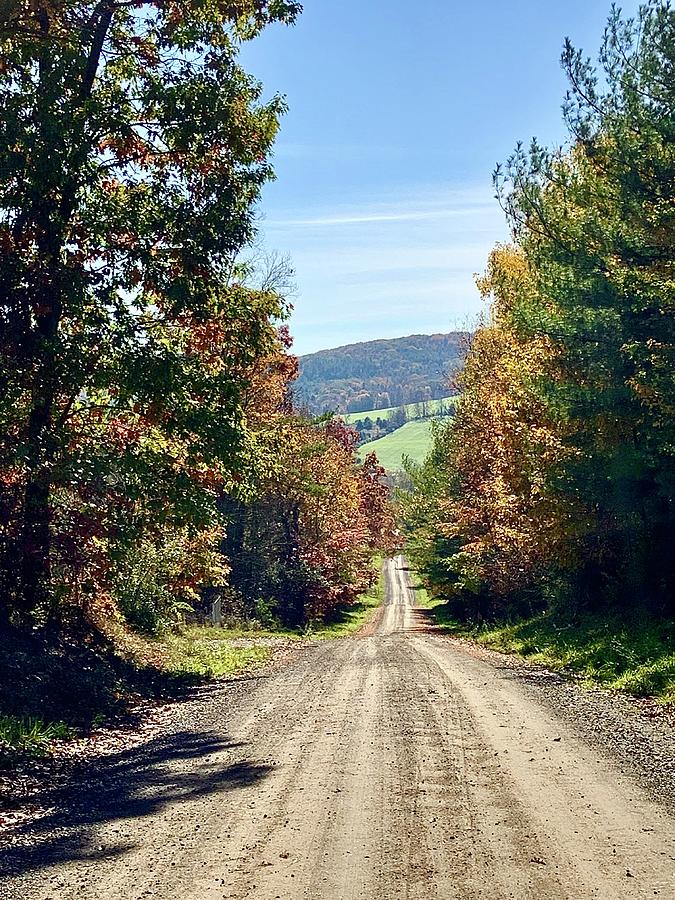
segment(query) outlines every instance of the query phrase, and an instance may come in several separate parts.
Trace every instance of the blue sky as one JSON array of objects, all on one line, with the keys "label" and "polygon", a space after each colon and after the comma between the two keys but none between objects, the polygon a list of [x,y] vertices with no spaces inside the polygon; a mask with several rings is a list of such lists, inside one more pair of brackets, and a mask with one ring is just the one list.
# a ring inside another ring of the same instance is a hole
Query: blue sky
[{"label": "blue sky", "polygon": [[[297,291],[291,326],[298,354],[374,338],[453,330],[473,323],[483,306],[473,283],[473,273],[482,270],[491,245],[508,237],[503,215],[492,195],[491,174],[496,162],[505,160],[518,139],[528,140],[534,135],[548,144],[564,140],[560,109],[566,86],[559,59],[564,36],[595,55],[609,10],[609,0],[567,0],[563,3],[528,0],[465,2],[434,0],[305,0],[305,10],[294,28],[273,27],[243,50],[242,64],[265,84],[267,93],[284,93],[289,106],[275,150],[276,181],[265,188],[260,210],[261,238],[266,248],[290,255],[296,272]],[[633,11],[637,4],[624,4],[624,10]]]}]

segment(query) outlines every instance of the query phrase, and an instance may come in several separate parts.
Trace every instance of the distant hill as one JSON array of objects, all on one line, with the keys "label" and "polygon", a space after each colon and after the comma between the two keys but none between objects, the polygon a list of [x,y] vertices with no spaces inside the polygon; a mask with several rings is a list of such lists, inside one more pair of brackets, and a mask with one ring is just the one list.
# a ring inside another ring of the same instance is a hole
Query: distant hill
[{"label": "distant hill", "polygon": [[467,336],[466,332],[452,332],[447,334],[415,335],[394,339],[385,339],[359,343],[322,351],[300,357],[300,374],[295,390],[296,400],[316,414],[331,411],[347,413],[381,409],[442,398],[448,395],[449,377],[461,367]]}]

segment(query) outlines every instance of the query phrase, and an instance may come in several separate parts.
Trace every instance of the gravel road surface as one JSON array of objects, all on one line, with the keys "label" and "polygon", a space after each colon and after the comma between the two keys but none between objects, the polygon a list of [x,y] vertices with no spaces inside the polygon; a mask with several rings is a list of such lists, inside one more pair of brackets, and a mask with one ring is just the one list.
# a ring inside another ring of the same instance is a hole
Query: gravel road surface
[{"label": "gravel road surface", "polygon": [[71,785],[52,813],[33,825],[24,845],[5,851],[2,895],[13,900],[250,900],[446,898],[600,898],[675,898],[675,742],[666,722],[647,720],[632,702],[582,688],[535,668],[433,632],[422,610],[416,609],[403,558],[386,562],[386,601],[372,624],[358,636],[303,647],[291,661],[263,676],[209,687],[178,708],[171,728],[138,748],[109,758],[80,785]]}]

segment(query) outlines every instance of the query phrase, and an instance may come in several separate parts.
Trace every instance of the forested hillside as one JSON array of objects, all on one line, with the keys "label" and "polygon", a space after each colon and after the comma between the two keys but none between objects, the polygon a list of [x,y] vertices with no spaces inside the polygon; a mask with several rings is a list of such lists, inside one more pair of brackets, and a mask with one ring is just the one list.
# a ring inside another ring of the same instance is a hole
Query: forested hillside
[{"label": "forested hillside", "polygon": [[469,335],[463,332],[453,332],[448,334],[416,335],[394,339],[364,342],[318,352],[300,357],[300,375],[295,388],[295,394],[299,403],[306,406],[314,413],[333,411],[346,413],[373,410],[442,398],[448,395],[449,382],[460,367]]},{"label": "forested hillside", "polygon": [[[653,3],[643,8],[638,21],[624,21],[616,9],[611,14],[600,58],[600,74],[567,42],[562,59],[571,85],[564,112],[570,139],[568,150],[520,146],[495,175],[495,184],[514,236],[513,244],[496,246],[477,287],[492,304],[490,320],[475,334],[461,379],[462,394],[453,423],[437,430],[433,450],[424,465],[410,467],[416,490],[402,499],[411,555],[435,595],[447,601],[455,616],[475,621],[510,619],[548,612],[541,628],[521,633],[521,646],[556,647],[561,654],[585,621],[594,623],[584,638],[587,668],[616,674],[618,685],[675,695],[674,619],[675,615],[675,294],[675,92],[675,16],[667,4]],[[644,661],[628,680],[631,658]]]}]

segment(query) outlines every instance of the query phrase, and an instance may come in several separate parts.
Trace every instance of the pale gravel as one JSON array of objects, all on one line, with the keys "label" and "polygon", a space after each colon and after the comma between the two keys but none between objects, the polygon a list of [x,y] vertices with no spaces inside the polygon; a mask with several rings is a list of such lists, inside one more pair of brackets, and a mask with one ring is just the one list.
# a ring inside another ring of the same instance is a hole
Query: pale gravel
[{"label": "pale gravel", "polygon": [[287,658],[254,677],[205,687],[173,709],[170,721],[144,745],[103,759],[55,799],[54,814],[23,830],[18,845],[6,852],[2,896],[12,900],[301,900],[479,900],[561,900],[675,897],[674,737],[664,718],[647,718],[636,701],[588,690],[555,674],[433,632],[422,612],[411,608],[412,596],[402,559],[387,564],[387,603],[364,636],[289,648]]}]

